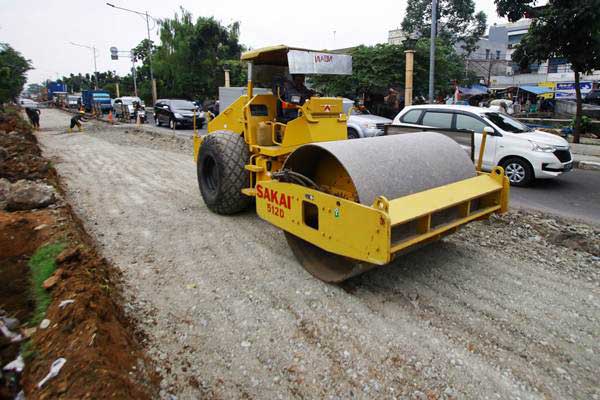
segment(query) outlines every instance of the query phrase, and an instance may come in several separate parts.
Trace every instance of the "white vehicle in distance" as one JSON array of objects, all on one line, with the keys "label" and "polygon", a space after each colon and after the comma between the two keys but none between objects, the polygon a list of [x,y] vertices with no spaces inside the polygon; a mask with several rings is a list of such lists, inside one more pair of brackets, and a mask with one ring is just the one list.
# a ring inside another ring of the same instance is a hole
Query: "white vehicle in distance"
[{"label": "white vehicle in distance", "polygon": [[144,123],[146,118],[145,111],[145,105],[142,100],[138,97],[128,96],[125,96],[114,99],[112,102],[115,113],[115,117],[122,118],[125,113],[128,113],[130,119],[136,119],[135,108],[134,103],[138,103],[141,107],[138,112],[141,122]]},{"label": "white vehicle in distance", "polygon": [[19,102],[22,107],[31,108],[38,108],[39,104],[36,102],[30,99],[26,98],[23,98],[19,99]]},{"label": "white vehicle in distance", "polygon": [[347,124],[347,129],[348,139],[364,138],[369,137],[381,136],[385,134],[384,129],[385,125],[391,124],[392,120],[387,118],[371,114],[368,110],[354,107],[354,103],[352,100],[344,98],[343,101],[343,109],[346,114],[351,109]]},{"label": "white vehicle in distance", "polygon": [[532,129],[508,115],[486,108],[456,105],[419,105],[406,107],[395,117],[392,125],[401,125],[407,127],[453,130],[467,130],[475,132],[474,139],[475,144],[474,155],[478,157],[483,129],[487,127],[492,129],[493,133],[488,134],[483,158],[482,169],[488,172],[498,165],[502,166],[512,185],[519,186],[528,186],[536,179],[553,178],[571,170],[573,166],[573,162],[568,142],[563,138],[553,134]]}]

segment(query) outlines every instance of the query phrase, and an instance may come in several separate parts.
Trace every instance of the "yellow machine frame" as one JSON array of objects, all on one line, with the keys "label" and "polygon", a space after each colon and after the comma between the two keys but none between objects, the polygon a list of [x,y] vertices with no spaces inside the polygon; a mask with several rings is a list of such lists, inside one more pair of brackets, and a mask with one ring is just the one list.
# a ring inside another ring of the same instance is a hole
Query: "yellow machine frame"
[{"label": "yellow machine frame", "polygon": [[[490,173],[479,173],[476,177],[391,200],[381,196],[376,198],[373,205],[368,206],[295,184],[278,182],[274,180],[258,182],[256,207],[258,215],[274,225],[332,253],[379,265],[387,264],[398,254],[411,247],[433,241],[453,232],[460,226],[477,219],[484,219],[496,212],[508,211],[509,182],[501,167],[497,167]],[[306,222],[307,204],[318,210],[318,226]]]}]

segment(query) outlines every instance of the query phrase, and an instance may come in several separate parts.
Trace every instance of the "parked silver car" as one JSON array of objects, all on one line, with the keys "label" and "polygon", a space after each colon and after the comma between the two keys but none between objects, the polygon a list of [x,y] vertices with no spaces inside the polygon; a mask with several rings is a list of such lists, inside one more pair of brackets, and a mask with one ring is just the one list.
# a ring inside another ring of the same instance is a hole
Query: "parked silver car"
[{"label": "parked silver car", "polygon": [[[391,124],[392,120],[387,118],[371,114],[367,109],[361,110],[353,107],[347,122],[348,138],[351,139],[381,136],[385,134],[384,129],[385,125]],[[352,101],[344,98],[343,103],[344,112],[347,113],[353,105]]]}]

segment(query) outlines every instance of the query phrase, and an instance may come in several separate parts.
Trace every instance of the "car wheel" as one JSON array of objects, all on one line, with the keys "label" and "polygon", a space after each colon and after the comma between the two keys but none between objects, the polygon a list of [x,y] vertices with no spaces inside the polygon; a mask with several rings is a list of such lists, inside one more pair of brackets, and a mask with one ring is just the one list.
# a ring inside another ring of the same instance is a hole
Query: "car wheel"
[{"label": "car wheel", "polygon": [[155,115],[154,119],[155,121],[155,126],[160,127],[161,125],[160,121],[158,117],[158,116]]},{"label": "car wheel", "polygon": [[178,128],[177,127],[176,123],[174,119],[170,119],[169,124],[170,129],[174,130]]},{"label": "car wheel", "polygon": [[360,138],[359,134],[358,133],[355,129],[351,128],[348,128],[347,131],[347,138],[350,139],[356,139]]},{"label": "car wheel", "polygon": [[521,187],[529,186],[532,182],[534,178],[534,174],[533,169],[528,161],[522,158],[514,157],[515,158],[510,158],[504,161],[501,166],[505,169],[505,174],[508,178],[511,184],[511,185]]}]

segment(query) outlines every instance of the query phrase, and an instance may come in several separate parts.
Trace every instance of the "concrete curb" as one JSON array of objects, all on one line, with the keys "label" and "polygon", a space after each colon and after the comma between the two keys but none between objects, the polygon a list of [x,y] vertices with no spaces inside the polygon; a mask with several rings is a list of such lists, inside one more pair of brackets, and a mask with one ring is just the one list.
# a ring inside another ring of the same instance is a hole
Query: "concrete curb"
[{"label": "concrete curb", "polygon": [[574,161],[574,168],[589,170],[600,171],[600,162],[588,161],[582,160],[580,161]]}]

